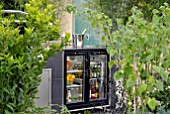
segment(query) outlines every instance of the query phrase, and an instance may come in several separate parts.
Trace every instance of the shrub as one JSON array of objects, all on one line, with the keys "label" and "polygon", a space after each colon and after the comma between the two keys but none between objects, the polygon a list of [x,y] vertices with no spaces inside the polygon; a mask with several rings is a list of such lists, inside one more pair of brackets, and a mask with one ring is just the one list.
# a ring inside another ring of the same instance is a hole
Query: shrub
[{"label": "shrub", "polygon": [[[24,6],[26,7],[25,11],[29,14],[25,16],[20,16],[20,20],[17,24],[17,28],[15,22],[14,15],[10,15],[5,17],[4,18],[2,10],[0,13],[0,113],[4,114],[15,113],[27,113],[25,114],[33,113],[34,101],[37,92],[38,92],[37,88],[41,81],[39,76],[42,72],[42,68],[43,68],[48,58],[52,55],[57,51],[61,49],[62,45],[57,43],[50,43],[50,41],[59,39],[60,28],[59,26],[60,20],[55,20],[54,15],[54,8],[52,4],[47,4],[50,2],[47,0],[31,0]],[[21,34],[20,28],[23,27],[25,31]],[[67,38],[65,41],[67,42],[68,36]]]}]

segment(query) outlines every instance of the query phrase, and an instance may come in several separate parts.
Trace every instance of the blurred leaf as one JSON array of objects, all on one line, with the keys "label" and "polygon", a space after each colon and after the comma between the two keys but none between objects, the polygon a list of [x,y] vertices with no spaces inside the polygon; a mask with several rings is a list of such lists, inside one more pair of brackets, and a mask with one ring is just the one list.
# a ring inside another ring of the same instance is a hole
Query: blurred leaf
[{"label": "blurred leaf", "polygon": [[159,23],[159,22],[161,18],[159,16],[155,15],[153,17],[153,22],[155,23]]},{"label": "blurred leaf", "polygon": [[163,67],[159,66],[157,66],[153,65],[153,69],[157,72],[160,73],[161,76],[166,82],[168,78],[168,72],[167,74]]},{"label": "blurred leaf", "polygon": [[163,91],[164,91],[164,86],[163,82],[159,81],[157,82],[156,82],[155,86],[156,86],[158,90]]},{"label": "blurred leaf", "polygon": [[149,92],[153,92],[154,89],[152,85],[148,84],[147,87],[147,91]]},{"label": "blurred leaf", "polygon": [[109,51],[110,56],[114,56],[117,52],[118,51],[113,49]]},{"label": "blurred leaf", "polygon": [[102,18],[102,14],[100,13],[98,14],[97,15],[97,19],[99,19],[99,20]]},{"label": "blurred leaf", "polygon": [[170,16],[168,16],[164,18],[166,24],[169,25],[170,25]]},{"label": "blurred leaf", "polygon": [[136,80],[130,79],[128,79],[126,85],[127,89],[128,88],[136,84]]},{"label": "blurred leaf", "polygon": [[110,69],[114,66],[112,65],[115,65],[115,61],[114,60],[110,60],[108,64],[109,69]]},{"label": "blurred leaf", "polygon": [[6,93],[7,91],[8,95],[10,93],[8,89],[7,88],[3,88]]},{"label": "blurred leaf", "polygon": [[155,86],[155,80],[154,76],[149,76],[149,81],[153,87],[154,84]]},{"label": "blurred leaf", "polygon": [[151,99],[150,97],[147,102],[148,105],[151,110],[154,110],[156,105],[156,99],[154,98]]},{"label": "blurred leaf", "polygon": [[5,110],[5,114],[13,114],[7,110]]},{"label": "blurred leaf", "polygon": [[138,89],[137,89],[140,94],[146,91],[147,89],[147,84],[143,84],[139,85]]},{"label": "blurred leaf", "polygon": [[110,18],[108,21],[108,26],[112,26],[112,20]]},{"label": "blurred leaf", "polygon": [[76,6],[74,6],[71,4],[67,4],[66,9],[66,11],[69,13],[73,13],[71,12],[76,13]]},{"label": "blurred leaf", "polygon": [[14,111],[14,109],[11,105],[7,104],[7,107],[11,110],[12,110],[13,113]]},{"label": "blurred leaf", "polygon": [[114,80],[117,81],[122,78],[123,78],[123,77],[122,73],[121,75],[118,71],[114,73]]}]

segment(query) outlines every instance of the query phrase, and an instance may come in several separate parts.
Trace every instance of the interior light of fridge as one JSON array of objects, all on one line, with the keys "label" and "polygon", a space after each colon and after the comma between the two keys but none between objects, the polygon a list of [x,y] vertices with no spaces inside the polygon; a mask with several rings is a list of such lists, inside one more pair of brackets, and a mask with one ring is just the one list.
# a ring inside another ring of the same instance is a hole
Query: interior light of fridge
[{"label": "interior light of fridge", "polygon": [[101,64],[101,86],[102,86],[104,78],[104,70],[103,72],[104,67],[104,63],[102,61]]}]

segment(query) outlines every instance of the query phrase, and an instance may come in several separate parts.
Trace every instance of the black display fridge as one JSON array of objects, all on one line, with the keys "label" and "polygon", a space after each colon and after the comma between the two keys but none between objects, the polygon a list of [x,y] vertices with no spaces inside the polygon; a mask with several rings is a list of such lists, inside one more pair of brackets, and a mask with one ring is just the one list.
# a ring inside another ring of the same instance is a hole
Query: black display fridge
[{"label": "black display fridge", "polygon": [[109,56],[106,50],[106,49],[101,48],[103,49],[67,49],[63,50],[62,56],[63,58],[63,70],[62,75],[63,83],[62,96],[63,94],[62,104],[66,105],[69,110],[72,111],[101,107],[109,106],[109,80],[110,74],[108,66]]}]

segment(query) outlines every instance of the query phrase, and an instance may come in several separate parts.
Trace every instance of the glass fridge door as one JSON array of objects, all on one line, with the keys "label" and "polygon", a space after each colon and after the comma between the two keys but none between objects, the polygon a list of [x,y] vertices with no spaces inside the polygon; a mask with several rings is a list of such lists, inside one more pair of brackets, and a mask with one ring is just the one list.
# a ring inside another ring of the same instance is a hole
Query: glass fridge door
[{"label": "glass fridge door", "polygon": [[89,92],[89,99],[92,100],[106,99],[107,97],[107,90],[108,92],[107,87],[108,89],[107,80],[108,80],[107,77],[107,55],[105,54],[93,54],[95,55],[90,55],[90,78],[89,83],[90,87]]},{"label": "glass fridge door", "polygon": [[84,59],[85,59],[83,55],[67,55],[66,58],[66,104],[79,102],[83,102],[84,100],[83,92],[84,88],[84,80],[83,82],[84,74]]}]

